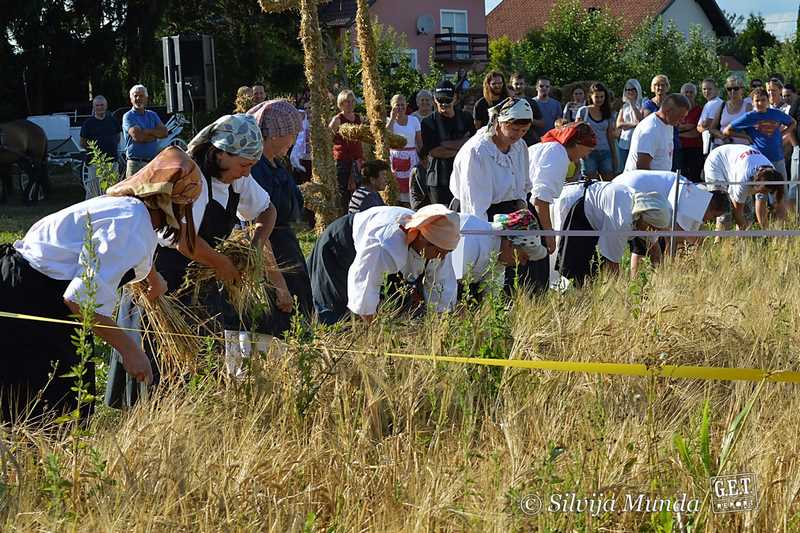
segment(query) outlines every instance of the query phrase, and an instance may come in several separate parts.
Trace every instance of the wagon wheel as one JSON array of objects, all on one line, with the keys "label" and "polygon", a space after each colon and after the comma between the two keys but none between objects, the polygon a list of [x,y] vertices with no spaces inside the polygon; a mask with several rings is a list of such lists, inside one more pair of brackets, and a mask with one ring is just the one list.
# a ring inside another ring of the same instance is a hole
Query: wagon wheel
[{"label": "wagon wheel", "polygon": [[186,142],[182,139],[178,137],[174,138],[169,144],[169,146],[175,146],[180,148],[184,151],[188,151],[188,146]]},{"label": "wagon wheel", "polygon": [[45,199],[45,192],[40,181],[31,178],[29,173],[22,169],[19,169],[18,180],[19,189],[22,194],[22,201],[26,204],[33,205]]}]

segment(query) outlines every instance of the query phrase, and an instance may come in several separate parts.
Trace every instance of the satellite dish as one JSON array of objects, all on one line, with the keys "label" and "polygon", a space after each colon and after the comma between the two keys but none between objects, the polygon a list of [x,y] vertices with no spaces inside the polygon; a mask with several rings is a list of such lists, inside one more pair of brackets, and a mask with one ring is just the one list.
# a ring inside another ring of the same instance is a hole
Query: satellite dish
[{"label": "satellite dish", "polygon": [[417,34],[429,34],[434,31],[435,21],[432,15],[427,14],[419,16],[416,23],[417,30]]}]

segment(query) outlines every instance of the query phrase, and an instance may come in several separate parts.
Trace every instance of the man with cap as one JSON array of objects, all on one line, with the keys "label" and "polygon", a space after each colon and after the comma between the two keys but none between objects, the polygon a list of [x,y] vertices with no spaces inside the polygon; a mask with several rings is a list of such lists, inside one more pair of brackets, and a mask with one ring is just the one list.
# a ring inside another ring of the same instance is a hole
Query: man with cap
[{"label": "man with cap", "polygon": [[430,156],[426,174],[423,180],[430,203],[448,205],[451,201],[450,182],[454,159],[459,150],[475,132],[472,118],[465,112],[455,109],[455,88],[449,80],[443,80],[437,86],[434,92],[435,111],[421,122],[422,146],[419,154],[422,159]]},{"label": "man with cap", "polygon": [[399,284],[411,285],[412,298],[421,297],[439,313],[448,310],[456,298],[457,286],[450,257],[459,242],[459,215],[439,204],[432,204],[414,212],[407,208],[382,206],[358,213],[352,213],[338,219],[326,228],[316,243],[309,259],[314,305],[320,321],[326,324],[332,324],[344,318],[349,311],[370,322],[377,311],[385,275],[398,278]]},{"label": "man with cap", "polygon": [[595,275],[598,265],[594,262],[596,246],[599,250],[601,262],[609,271],[617,273],[625,250],[626,244],[632,237],[621,232],[656,229],[669,229],[671,221],[671,208],[665,196],[658,192],[638,193],[625,186],[611,182],[573,183],[565,187],[555,206],[555,227],[564,230],[586,230],[609,232],[590,237],[570,235],[558,237],[556,269],[562,276],[581,286],[588,277]]},{"label": "man with cap", "polygon": [[[697,231],[703,222],[709,222],[730,211],[730,201],[725,191],[707,191],[704,185],[698,185],[681,176],[679,183],[678,211],[676,219],[676,230]],[[658,192],[668,199],[671,208],[674,209],[676,176],[675,172],[659,171],[645,171],[638,170],[625,172],[614,179],[613,183],[624,185],[636,193],[649,193]],[[652,261],[658,262],[666,245],[666,238],[659,238],[659,246],[648,247],[645,239],[638,237],[631,240],[631,273],[636,274],[642,257],[646,255],[650,247]]]},{"label": "man with cap", "polygon": [[469,290],[470,297],[478,297],[486,291],[495,292],[504,287],[506,268],[544,259],[548,254],[547,249],[542,243],[540,237],[531,235],[500,236],[494,232],[501,231],[539,230],[536,218],[528,209],[522,209],[508,214],[497,214],[491,223],[473,215],[460,214],[462,236],[457,247],[452,254],[452,261],[455,277],[459,284],[459,292]]}]

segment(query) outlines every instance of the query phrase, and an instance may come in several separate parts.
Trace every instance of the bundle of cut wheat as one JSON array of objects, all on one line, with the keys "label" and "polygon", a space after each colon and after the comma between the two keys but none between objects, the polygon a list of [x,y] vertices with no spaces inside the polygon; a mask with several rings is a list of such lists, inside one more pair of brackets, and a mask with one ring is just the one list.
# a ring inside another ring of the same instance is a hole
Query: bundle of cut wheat
[{"label": "bundle of cut wheat", "polygon": [[[261,248],[252,246],[252,233],[248,230],[235,229],[229,238],[219,243],[215,249],[230,260],[242,276],[239,282],[223,282],[229,303],[234,307],[239,316],[248,316],[256,309],[266,310],[269,306],[268,289],[270,285],[267,277],[268,265],[264,252]],[[194,292],[196,302],[201,288],[215,282],[215,270],[211,267],[193,262],[187,267],[186,281],[181,290],[190,289]]]},{"label": "bundle of cut wheat", "polygon": [[[339,129],[341,135],[345,140],[352,141],[359,141],[366,144],[374,145],[375,141],[374,137],[368,124],[342,124]],[[406,145],[406,138],[387,130],[386,131],[389,147],[393,149],[403,149]]]},{"label": "bundle of cut wheat", "polygon": [[163,295],[152,302],[147,298],[147,285],[144,281],[130,285],[129,289],[133,300],[142,310],[146,318],[144,338],[149,342],[153,353],[159,355],[156,359],[161,377],[195,372],[203,346],[202,338],[207,332],[201,319],[177,298],[171,295]]}]

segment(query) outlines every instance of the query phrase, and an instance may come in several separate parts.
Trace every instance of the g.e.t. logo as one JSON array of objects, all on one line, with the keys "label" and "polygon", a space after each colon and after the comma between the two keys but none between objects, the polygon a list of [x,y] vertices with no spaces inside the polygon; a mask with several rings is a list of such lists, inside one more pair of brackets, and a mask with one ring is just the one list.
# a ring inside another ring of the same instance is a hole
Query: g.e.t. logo
[{"label": "g.e.t. logo", "polygon": [[758,509],[758,493],[755,474],[751,473],[712,477],[710,481],[712,494],[712,510],[716,513],[750,511]]}]

